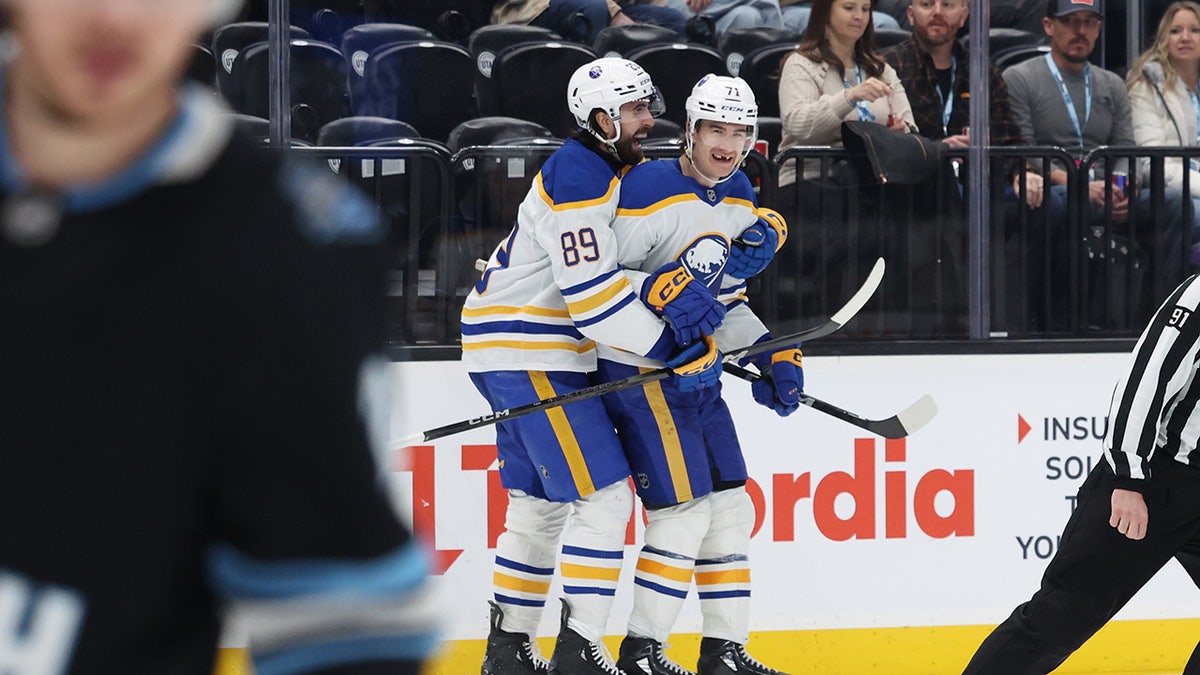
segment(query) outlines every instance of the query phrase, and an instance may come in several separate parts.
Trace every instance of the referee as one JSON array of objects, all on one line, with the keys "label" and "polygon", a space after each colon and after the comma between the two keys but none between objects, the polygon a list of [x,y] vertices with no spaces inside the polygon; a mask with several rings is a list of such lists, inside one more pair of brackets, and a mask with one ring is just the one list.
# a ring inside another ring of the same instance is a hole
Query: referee
[{"label": "referee", "polygon": [[[1078,491],[1077,505],[1062,533],[1060,547],[1044,572],[1040,589],[986,637],[967,666],[963,675],[1013,675],[1050,673],[1116,614],[1173,556],[1200,586],[1200,385],[1196,380],[1200,350],[1200,282],[1195,274],[1173,291],[1139,338],[1127,371],[1117,383],[1110,407],[1108,428],[1104,441],[1104,462],[1099,462]],[[1200,675],[1200,646],[1188,662],[1184,675]]]}]

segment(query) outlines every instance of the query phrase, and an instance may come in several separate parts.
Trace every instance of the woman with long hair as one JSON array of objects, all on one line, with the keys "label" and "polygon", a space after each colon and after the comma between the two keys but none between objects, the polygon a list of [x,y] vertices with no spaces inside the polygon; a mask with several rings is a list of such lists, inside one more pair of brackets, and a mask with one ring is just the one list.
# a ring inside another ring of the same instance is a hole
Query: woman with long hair
[{"label": "woman with long hair", "polygon": [[[1154,44],[1136,59],[1126,76],[1135,140],[1139,146],[1200,146],[1200,15],[1200,3],[1184,0],[1169,5],[1159,24]],[[1200,213],[1200,157],[1186,159],[1166,159],[1164,165],[1164,178],[1167,189],[1183,191],[1186,174],[1195,222],[1195,213]],[[1190,261],[1200,265],[1200,247],[1194,245],[1199,234],[1194,225],[1189,240],[1180,244],[1191,246]],[[1145,180],[1149,178],[1149,162],[1143,159],[1141,173]]]},{"label": "woman with long hair", "polygon": [[[870,0],[813,0],[811,18],[798,47],[784,62],[780,76],[779,97],[782,127],[781,150],[798,145],[841,145],[840,127],[842,120],[863,120],[883,124],[898,132],[908,132],[915,123],[903,86],[894,70],[875,52]],[[788,185],[795,181],[795,170],[790,162],[780,169],[779,185]]]}]

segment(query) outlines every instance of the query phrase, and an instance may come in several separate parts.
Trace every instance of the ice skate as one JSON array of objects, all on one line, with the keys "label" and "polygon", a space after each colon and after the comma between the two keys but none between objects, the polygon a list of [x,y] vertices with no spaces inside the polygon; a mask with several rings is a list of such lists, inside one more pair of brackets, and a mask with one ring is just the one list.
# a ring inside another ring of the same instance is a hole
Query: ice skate
[{"label": "ice skate", "polygon": [[744,645],[731,641],[706,637],[702,639],[696,675],[787,675],[786,673],[770,668],[761,663],[747,653]]},{"label": "ice skate", "polygon": [[664,652],[664,645],[651,638],[632,636],[626,636],[620,647],[617,665],[623,675],[695,675],[695,674],[671,660]]},{"label": "ice skate", "polygon": [[490,622],[491,628],[489,633],[481,675],[546,675],[550,668],[549,662],[542,657],[537,643],[529,636],[523,633],[513,633],[502,630],[500,626],[503,618],[503,611],[495,602],[489,601],[491,607]]},{"label": "ice skate", "polygon": [[621,675],[603,643],[598,641],[591,642],[569,627],[570,605],[563,598],[560,628],[550,666],[550,675]]}]

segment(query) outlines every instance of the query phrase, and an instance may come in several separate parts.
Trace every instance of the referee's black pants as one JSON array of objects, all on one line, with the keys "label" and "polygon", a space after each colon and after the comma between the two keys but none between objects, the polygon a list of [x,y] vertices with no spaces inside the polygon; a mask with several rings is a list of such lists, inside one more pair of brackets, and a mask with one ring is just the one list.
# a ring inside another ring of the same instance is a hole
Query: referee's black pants
[{"label": "referee's black pants", "polygon": [[[1174,461],[1160,447],[1144,495],[1149,514],[1146,537],[1138,542],[1127,538],[1109,525],[1114,476],[1106,460],[1099,461],[1078,492],[1077,504],[1063,531],[1059,548],[1045,570],[1039,591],[1019,607],[983,641],[964,671],[964,675],[1017,675],[1050,673],[1107,622],[1171,557],[1176,557],[1200,586],[1200,471]],[[1200,655],[1190,661],[1186,675],[1200,674]]]}]

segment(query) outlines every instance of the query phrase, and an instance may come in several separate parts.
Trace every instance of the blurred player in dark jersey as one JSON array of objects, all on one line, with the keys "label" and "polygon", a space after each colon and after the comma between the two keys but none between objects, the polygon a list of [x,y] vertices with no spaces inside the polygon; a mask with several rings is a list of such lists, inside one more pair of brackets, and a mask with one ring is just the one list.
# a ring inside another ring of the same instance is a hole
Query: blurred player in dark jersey
[{"label": "blurred player in dark jersey", "polygon": [[0,72],[0,527],[0,674],[210,675],[226,603],[244,612],[257,673],[416,673],[434,644],[424,553],[395,515],[377,457],[387,419],[387,362],[383,356],[384,236],[372,206],[320,169],[234,141],[229,117],[211,94],[181,84],[192,43],[204,29],[235,14],[239,0],[1,0],[18,47]]}]

